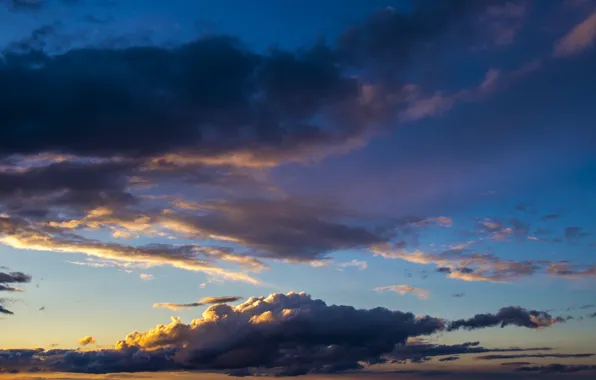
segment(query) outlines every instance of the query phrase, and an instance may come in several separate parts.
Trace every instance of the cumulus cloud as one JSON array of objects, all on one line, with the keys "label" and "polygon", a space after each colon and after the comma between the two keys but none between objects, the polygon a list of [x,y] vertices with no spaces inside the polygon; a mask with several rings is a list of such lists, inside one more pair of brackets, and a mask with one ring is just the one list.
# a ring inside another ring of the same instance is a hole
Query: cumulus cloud
[{"label": "cumulus cloud", "polygon": [[84,346],[86,346],[91,344],[95,344],[96,342],[95,338],[91,336],[85,336],[78,341],[79,345]]},{"label": "cumulus cloud", "polygon": [[378,287],[373,290],[378,291],[376,292],[391,291],[397,293],[401,295],[409,294],[409,293],[413,294],[417,297],[422,300],[427,300],[430,296],[430,291],[426,289],[418,288],[406,285],[393,285],[389,286]]},{"label": "cumulus cloud", "polygon": [[[95,373],[150,371],[183,369],[240,371],[246,373],[262,369],[284,375],[333,372],[361,368],[364,363],[373,364],[389,361],[427,361],[429,357],[491,352],[518,352],[536,350],[547,351],[551,348],[518,348],[488,349],[480,346],[478,342],[468,342],[458,345],[440,345],[426,343],[420,338],[453,329],[452,324],[440,318],[378,308],[368,309],[357,309],[347,306],[329,305],[306,294],[292,292],[287,294],[272,294],[267,297],[253,297],[236,306],[219,303],[208,307],[201,317],[186,324],[176,317],[169,323],[145,332],[134,332],[115,344],[114,349],[82,351],[62,350],[0,350],[0,359],[6,368],[32,366],[57,371]],[[91,342],[93,337],[85,337],[81,342]],[[488,327],[475,323],[472,328]],[[521,323],[525,327],[534,328],[535,326]]]}]

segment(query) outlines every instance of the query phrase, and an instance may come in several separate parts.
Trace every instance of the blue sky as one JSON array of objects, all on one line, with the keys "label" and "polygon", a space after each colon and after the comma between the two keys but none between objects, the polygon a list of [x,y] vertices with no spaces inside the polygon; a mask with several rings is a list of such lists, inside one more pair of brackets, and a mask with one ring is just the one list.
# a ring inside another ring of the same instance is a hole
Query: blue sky
[{"label": "blue sky", "polygon": [[[551,347],[565,353],[589,353],[596,335],[596,269],[595,85],[596,5],[593,1],[497,1],[492,5],[398,1],[181,1],[46,1],[32,7],[3,2],[0,9],[2,62],[0,69],[0,117],[7,127],[0,134],[0,249],[0,272],[31,274],[31,281],[4,283],[22,289],[0,295],[2,349],[50,348],[77,349],[79,339],[91,335],[95,342],[82,350],[109,349],[133,331],[146,332],[178,315],[185,324],[220,305],[171,309],[151,307],[156,303],[188,304],[209,296],[238,296],[244,301],[273,293],[304,292],[331,305],[349,305],[359,309],[387,308],[454,321],[512,306],[548,314],[549,326],[517,326],[433,332],[443,345],[479,340],[483,347]],[[243,47],[213,38],[219,34],[239,38]],[[187,349],[206,337],[200,337],[173,349]],[[156,348],[136,341],[140,350]]]}]

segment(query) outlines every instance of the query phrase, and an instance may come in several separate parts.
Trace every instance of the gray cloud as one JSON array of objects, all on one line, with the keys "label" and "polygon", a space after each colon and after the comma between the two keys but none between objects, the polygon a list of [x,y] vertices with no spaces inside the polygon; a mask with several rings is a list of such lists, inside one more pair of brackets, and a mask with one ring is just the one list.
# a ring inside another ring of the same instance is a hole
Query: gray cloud
[{"label": "gray cloud", "polygon": [[551,364],[544,366],[526,366],[518,368],[517,371],[528,372],[554,373],[573,373],[583,371],[596,371],[596,365],[577,365],[555,364]]},{"label": "gray cloud", "polygon": [[560,214],[552,213],[548,214],[546,214],[541,217],[541,220],[544,221],[556,219],[560,218]]},{"label": "gray cloud", "polygon": [[[0,292],[20,292],[24,290],[20,288],[12,285],[10,284],[23,284],[31,282],[32,277],[22,272],[0,272]],[[8,299],[0,298],[0,314],[12,315],[15,314],[4,306],[11,301]],[[7,269],[9,268],[3,267],[1,269]]]},{"label": "gray cloud", "polygon": [[[36,366],[46,370],[93,373],[128,372],[186,369],[205,370],[228,370],[251,374],[253,370],[279,371],[285,376],[310,373],[327,373],[362,368],[361,362],[372,364],[383,363],[389,360],[428,361],[433,356],[451,356],[470,353],[497,352],[517,352],[533,350],[549,350],[549,348],[519,348],[489,349],[479,346],[479,342],[469,342],[459,345],[407,344],[408,338],[428,336],[443,331],[449,325],[444,319],[378,308],[366,310],[345,306],[329,305],[304,293],[272,294],[267,297],[252,297],[236,307],[220,303],[208,307],[202,317],[186,324],[175,317],[169,325],[159,325],[154,329],[144,332],[134,332],[116,344],[114,349],[90,351],[52,350],[0,350],[0,364],[6,368],[19,368]],[[83,341],[93,341],[90,336]]]},{"label": "gray cloud", "polygon": [[327,258],[329,253],[343,249],[364,248],[372,244],[386,241],[394,234],[399,222],[390,220],[378,220],[344,210],[333,204],[295,199],[275,200],[248,199],[226,202],[208,202],[199,204],[179,203],[180,208],[198,211],[203,211],[203,215],[184,213],[163,216],[161,221],[168,227],[195,238],[213,236],[217,236],[237,242],[256,251],[264,257],[299,261],[309,261]]},{"label": "gray cloud", "polygon": [[519,261],[503,260],[492,254],[479,252],[469,247],[469,244],[462,244],[438,253],[429,253],[418,250],[409,253],[402,246],[394,247],[392,243],[371,246],[372,253],[388,259],[401,259],[413,263],[427,265],[431,264],[436,266],[439,273],[444,273],[449,278],[467,281],[481,281],[501,283],[541,273],[545,273],[551,276],[572,279],[588,278],[596,275],[596,265],[582,265],[564,261],[554,262],[546,260],[529,260]]},{"label": "gray cloud", "polygon": [[561,320],[553,317],[549,314],[543,311],[528,310],[523,308],[510,306],[502,308],[495,314],[478,314],[469,319],[462,319],[450,322],[448,327],[448,331],[453,331],[462,328],[467,330],[471,330],[489,327],[499,326],[504,327],[510,325],[535,329],[540,328],[548,327],[558,322],[564,322]]},{"label": "gray cloud", "polygon": [[584,354],[559,354],[549,353],[547,354],[541,353],[537,354],[530,354],[508,355],[482,355],[475,358],[481,360],[495,360],[510,359],[533,358],[582,358],[591,357],[595,355],[590,353]]},{"label": "gray cloud", "polygon": [[440,362],[444,362],[455,361],[461,359],[457,356],[451,356],[447,357],[439,359]]},{"label": "gray cloud", "polygon": [[493,352],[516,352],[539,351],[549,351],[553,349],[548,347],[522,348],[513,347],[511,348],[488,348],[482,347],[478,341],[451,345],[430,343],[423,341],[414,341],[403,345],[399,345],[389,354],[385,356],[394,362],[414,362],[427,361],[434,357],[441,356],[448,357],[452,357],[456,355],[460,355],[475,354]]},{"label": "gray cloud", "polygon": [[167,308],[173,310],[183,309],[190,308],[198,307],[211,304],[223,304],[237,301],[243,298],[239,296],[218,296],[216,297],[206,297],[197,302],[181,304],[171,303],[155,303],[152,307],[159,308]]},{"label": "gray cloud", "polygon": [[214,296],[212,297],[208,297],[202,298],[199,302],[206,304],[215,304],[226,303],[235,302],[240,300],[244,297],[238,296]]},{"label": "gray cloud", "polygon": [[564,236],[567,241],[572,243],[577,241],[584,237],[591,235],[590,233],[585,231],[582,227],[574,226],[570,226],[565,228],[564,232]]}]

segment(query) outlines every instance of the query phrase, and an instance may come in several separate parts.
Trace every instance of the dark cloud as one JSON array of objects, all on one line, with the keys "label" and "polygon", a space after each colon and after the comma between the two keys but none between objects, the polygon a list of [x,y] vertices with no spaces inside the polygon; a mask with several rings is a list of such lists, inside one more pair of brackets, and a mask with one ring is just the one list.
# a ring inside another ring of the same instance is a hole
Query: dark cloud
[{"label": "dark cloud", "polygon": [[583,227],[574,226],[570,226],[565,228],[564,232],[564,236],[567,241],[572,243],[577,241],[584,237],[591,235],[591,233],[584,231]]},{"label": "dark cloud", "polygon": [[518,368],[517,371],[528,372],[555,373],[571,373],[583,371],[596,371],[596,365],[577,365],[555,364],[551,364],[544,366],[536,366],[526,367],[526,366]]},{"label": "dark cloud", "polygon": [[11,315],[15,314],[11,311],[5,308],[3,304],[5,301],[4,299],[0,299],[0,314],[6,314]]},{"label": "dark cloud", "polygon": [[596,312],[594,313],[588,314],[587,317],[590,318],[596,318]]},{"label": "dark cloud", "polygon": [[582,358],[591,357],[595,355],[590,353],[586,354],[558,354],[550,353],[546,354],[540,353],[538,354],[531,354],[509,355],[482,355],[475,358],[481,360],[492,360],[511,359],[534,358]]},{"label": "dark cloud", "polygon": [[534,231],[534,235],[541,236],[553,235],[553,231],[551,229],[543,228],[538,228]]},{"label": "dark cloud", "polygon": [[31,282],[32,277],[29,275],[25,274],[21,272],[10,272],[8,273],[0,272],[0,283],[27,283]]},{"label": "dark cloud", "polygon": [[[487,349],[480,346],[478,342],[469,342],[459,345],[407,344],[408,338],[428,336],[443,331],[447,325],[443,319],[378,308],[364,310],[346,306],[328,305],[303,293],[272,294],[267,297],[252,297],[236,307],[220,303],[208,307],[202,317],[187,325],[175,317],[169,325],[158,325],[155,329],[145,332],[134,332],[115,344],[115,349],[91,351],[51,350],[0,350],[0,364],[6,368],[29,368],[35,366],[46,370],[93,373],[126,372],[184,369],[207,370],[231,370],[274,369],[285,374],[327,373],[361,368],[361,362],[372,364],[384,363],[388,360],[405,360],[413,362],[425,362],[436,356],[452,356],[469,353],[494,352],[515,352],[540,349],[536,348]],[[92,342],[93,337],[85,337],[81,344]]]},{"label": "dark cloud", "polygon": [[186,303],[182,304],[172,303],[154,303],[153,306],[155,308],[166,308],[171,310],[175,310],[191,308],[203,306],[205,304],[197,302],[192,302],[194,303]]},{"label": "dark cloud", "polygon": [[547,214],[542,216],[541,219],[543,221],[551,220],[560,218],[560,214],[550,213],[552,214]]},{"label": "dark cloud", "polygon": [[21,11],[33,10],[37,10],[43,7],[45,2],[45,0],[8,0],[5,2],[9,2],[12,10]]},{"label": "dark cloud", "polygon": [[171,303],[155,303],[152,307],[159,308],[167,308],[173,310],[183,309],[190,308],[198,307],[211,304],[223,304],[237,301],[243,298],[239,296],[219,296],[217,297],[206,297],[197,302],[181,304]]},{"label": "dark cloud", "polygon": [[[220,304],[209,307],[201,320],[197,320],[190,326],[175,320],[172,325],[143,333],[132,334],[116,345],[124,350],[133,347],[148,349],[163,347],[188,347],[177,355],[178,360],[198,368],[238,368],[256,366],[293,368],[307,366],[311,368],[323,367],[339,362],[378,361],[381,354],[392,351],[394,345],[412,336],[431,334],[443,328],[443,322],[437,318],[425,317],[418,319],[413,314],[389,311],[385,309],[359,310],[344,306],[327,306],[322,300],[314,300],[304,293],[289,293],[288,295],[273,294],[268,297],[253,297],[237,307]],[[202,335],[213,329],[219,331],[218,340],[206,347]],[[245,327],[231,329],[232,325]],[[167,334],[165,330],[172,331],[173,335]]]},{"label": "dark cloud", "polygon": [[384,242],[394,235],[399,222],[390,220],[380,221],[372,219],[367,222],[368,216],[351,213],[332,204],[313,201],[309,202],[298,199],[270,200],[253,199],[224,202],[214,202],[198,204],[180,204],[181,208],[207,211],[202,215],[183,213],[176,215],[166,215],[161,218],[165,223],[190,237],[217,236],[240,242],[247,247],[252,249],[264,257],[297,261],[307,261],[325,259],[329,253],[343,249],[367,247],[372,244]]},{"label": "dark cloud", "polygon": [[[346,73],[355,66],[375,70],[389,63],[395,73],[402,72],[396,65],[412,67],[411,54],[426,43],[440,39],[456,25],[491,5],[505,1],[475,2],[453,0],[437,5],[429,2],[409,13],[383,9],[362,24],[348,28],[336,45],[326,46],[319,43],[296,52],[289,52],[272,49],[265,55],[251,51],[236,39],[228,36],[204,37],[176,47],[137,46],[120,48],[91,47],[50,55],[32,42],[21,44],[23,53],[4,51],[4,63],[0,68],[0,80],[3,84],[0,105],[10,98],[11,107],[0,107],[0,118],[5,122],[0,138],[0,154],[36,154],[42,152],[70,153],[83,156],[162,156],[166,154],[190,154],[203,158],[228,157],[233,151],[261,161],[295,159],[317,148],[352,145],[370,131],[371,126],[391,112],[379,112],[379,103],[372,105],[362,101],[362,83]],[[23,133],[30,133],[34,138],[22,139]],[[389,106],[397,112],[403,104]],[[324,127],[314,120],[326,120]]]},{"label": "dark cloud", "polygon": [[201,299],[200,302],[206,304],[213,304],[226,303],[235,302],[240,300],[244,297],[238,296],[215,296],[213,297],[206,297]]},{"label": "dark cloud", "polygon": [[452,269],[448,267],[438,267],[436,272],[450,274],[454,272],[462,273],[463,274],[467,274],[474,273],[474,269],[466,267],[463,267]]},{"label": "dark cloud", "polygon": [[[5,97],[10,94],[14,108],[0,107],[0,115],[7,123],[1,134],[0,154],[36,154],[42,152],[57,152],[88,156],[150,156],[185,152],[210,157],[232,152],[252,152],[267,161],[312,146],[342,144],[362,133],[362,124],[329,131],[309,122],[316,114],[329,110],[336,112],[347,105],[358,108],[360,92],[358,81],[342,76],[331,53],[321,46],[301,53],[275,52],[268,56],[261,56],[249,51],[236,40],[229,37],[209,37],[172,49],[153,47],[136,47],[117,50],[87,49],[70,51],[61,55],[49,56],[39,52],[20,55],[5,53],[5,62],[0,68]],[[21,139],[25,126],[33,128],[36,138]],[[26,83],[36,83],[36,89],[27,89]]]},{"label": "dark cloud", "polygon": [[451,356],[447,357],[439,359],[440,362],[442,362],[455,361],[461,359],[457,356]]},{"label": "dark cloud", "polygon": [[581,305],[576,308],[582,310],[583,310],[591,308],[595,308],[596,306],[596,304],[583,304],[585,305]]},{"label": "dark cloud", "polygon": [[513,366],[517,367],[526,365],[530,365],[532,363],[528,362],[518,361],[520,362],[508,362],[502,363],[499,365],[504,366]]},{"label": "dark cloud", "polygon": [[[32,277],[22,272],[0,272],[0,292],[20,292],[24,290],[20,288],[15,286],[9,284],[22,284],[31,282]],[[14,313],[5,307],[6,303],[10,302],[10,300],[4,298],[0,298],[0,314],[12,315]],[[5,266],[3,269],[7,269]]]},{"label": "dark cloud", "polygon": [[510,325],[522,327],[533,328],[533,329],[547,327],[562,321],[543,311],[528,310],[523,308],[510,306],[502,308],[495,314],[478,314],[469,319],[462,319],[451,322],[448,327],[448,331],[453,331],[462,328],[468,330],[472,330],[482,328],[498,326],[504,327]]},{"label": "dark cloud", "polygon": [[433,357],[442,356],[451,357],[460,355],[486,353],[493,352],[516,352],[539,351],[549,351],[553,348],[546,347],[524,348],[513,347],[509,348],[486,348],[481,346],[479,342],[467,342],[460,344],[449,345],[428,343],[423,341],[416,341],[403,345],[399,345],[389,354],[385,356],[394,362],[417,362],[425,358],[429,359]]}]

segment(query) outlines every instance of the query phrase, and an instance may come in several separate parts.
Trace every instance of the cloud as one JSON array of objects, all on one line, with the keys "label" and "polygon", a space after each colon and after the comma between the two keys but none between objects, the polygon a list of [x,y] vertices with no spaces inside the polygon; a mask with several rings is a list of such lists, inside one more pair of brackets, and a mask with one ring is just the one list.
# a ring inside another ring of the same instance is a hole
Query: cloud
[{"label": "cloud", "polygon": [[196,302],[194,303],[181,304],[169,303],[154,303],[153,306],[155,308],[168,308],[168,309],[176,311],[181,309],[192,308],[202,306],[205,304]]},{"label": "cloud", "polygon": [[0,284],[0,291],[17,292],[21,292],[24,290],[21,288],[19,288],[6,285]]},{"label": "cloud", "polygon": [[[0,292],[21,292],[25,290],[21,288],[14,286],[10,284],[20,284],[31,283],[32,277],[22,272],[0,272]],[[0,314],[14,315],[14,313],[4,306],[10,301],[4,298],[0,298]],[[2,269],[7,269],[9,268],[2,267]]]},{"label": "cloud", "polygon": [[229,272],[211,265],[207,261],[196,258],[202,255],[207,258],[215,258],[230,254],[215,248],[186,245],[153,244],[140,247],[127,246],[114,243],[106,243],[50,228],[38,228],[24,220],[0,216],[0,242],[13,248],[72,253],[81,253],[91,256],[104,259],[111,259],[127,263],[153,266],[168,265],[185,270],[201,272],[231,280],[242,281],[254,284],[259,282],[246,274],[238,272]]},{"label": "cloud", "polygon": [[[391,226],[370,225],[366,221],[331,208],[316,209],[320,204],[304,208],[304,202],[243,200],[226,203],[211,202],[207,213],[178,208],[165,215],[160,190],[197,184],[212,186],[264,185],[252,175],[260,168],[270,168],[286,162],[305,162],[359,147],[401,113],[407,104],[401,86],[378,86],[374,78],[353,77],[354,67],[374,74],[380,66],[400,60],[410,67],[408,59],[399,55],[369,54],[369,44],[398,39],[406,42],[399,51],[417,50],[417,44],[443,38],[443,33],[486,7],[450,2],[438,7],[422,8],[406,13],[382,11],[363,23],[349,28],[335,44],[316,43],[298,51],[269,50],[265,53],[255,52],[231,36],[206,36],[175,46],[136,46],[136,40],[125,38],[127,47],[115,43],[83,44],[83,49],[67,43],[58,51],[47,41],[60,38],[60,25],[46,26],[33,31],[30,37],[14,42],[2,51],[0,101],[0,117],[5,125],[0,142],[0,231],[2,243],[17,248],[76,253],[145,265],[166,265],[255,284],[259,281],[243,273],[230,272],[212,264],[213,260],[230,261],[255,271],[269,268],[260,257],[299,263],[325,260],[335,250],[359,248],[386,241]],[[108,230],[113,238],[128,239],[147,237],[210,239],[243,246],[241,254],[228,247],[211,248],[166,245],[147,247],[108,243],[83,237],[76,232],[87,230]],[[426,222],[450,226],[450,218],[440,217]],[[22,139],[24,125],[31,126],[33,138]],[[155,188],[155,194],[139,194],[140,189]],[[409,19],[408,28],[401,27],[403,18]],[[382,49],[396,49],[393,44],[383,44]],[[392,26],[383,32],[377,26]],[[345,43],[354,38],[358,43]]]},{"label": "cloud", "polygon": [[526,366],[518,368],[517,371],[528,372],[556,373],[573,373],[583,371],[596,371],[596,365],[577,365],[555,364],[551,364],[544,366]]},{"label": "cloud", "polygon": [[[486,348],[481,346],[479,342],[468,342],[450,345],[429,343],[419,339],[408,340],[407,344],[396,346],[392,352],[385,356],[393,362],[403,363],[406,362],[414,362],[427,361],[434,357],[452,357],[456,355],[460,355],[475,354],[491,352],[515,352],[540,351],[551,351],[550,347],[519,348],[515,347],[507,348]],[[453,361],[451,360],[442,360],[445,361]]]},{"label": "cloud", "polygon": [[595,354],[559,354],[549,353],[547,354],[541,353],[539,354],[531,354],[509,355],[482,355],[475,358],[478,360],[493,360],[510,359],[533,358],[582,358],[591,357]]},{"label": "cloud", "polygon": [[439,319],[428,317],[417,318],[413,314],[390,311],[385,309],[359,310],[345,306],[330,306],[303,293],[273,294],[267,297],[253,297],[238,306],[219,304],[211,306],[203,313],[203,317],[187,325],[176,319],[169,324],[144,333],[132,333],[115,346],[124,351],[136,347],[143,349],[178,348],[175,359],[195,368],[237,368],[257,366],[272,367],[291,367],[297,364],[311,369],[344,363],[352,363],[362,360],[379,360],[379,355],[390,351],[394,344],[406,341],[408,337],[432,334],[442,328],[443,322]]},{"label": "cloud", "polygon": [[564,57],[577,54],[591,47],[596,39],[596,11],[588,15],[581,23],[577,25],[555,44],[554,55],[557,57]]},{"label": "cloud", "polygon": [[517,362],[508,362],[502,363],[499,365],[504,366],[514,366],[516,367],[528,365],[532,364],[529,362],[519,361]]},{"label": "cloud", "polygon": [[214,297],[208,297],[202,298],[199,302],[206,304],[215,304],[226,303],[235,302],[240,300],[244,297],[238,296],[216,296]]},{"label": "cloud", "polygon": [[0,314],[14,315],[12,314],[15,314],[11,311],[5,308],[3,304],[5,301],[4,299],[0,299]]},{"label": "cloud", "polygon": [[390,310],[379,307],[371,309],[357,309],[347,306],[329,305],[306,294],[291,292],[287,294],[272,294],[267,297],[252,297],[236,306],[219,303],[208,307],[200,317],[186,324],[176,317],[169,323],[145,332],[134,332],[117,342],[114,349],[81,351],[63,350],[0,350],[0,358],[5,366],[36,366],[46,370],[69,372],[101,373],[182,370],[241,370],[245,372],[254,370],[279,371],[284,374],[326,373],[361,368],[364,363],[373,364],[383,363],[389,360],[402,360],[425,361],[434,356],[450,356],[468,353],[499,352],[517,352],[533,350],[549,351],[549,348],[517,348],[489,349],[479,346],[479,342],[469,342],[458,345],[435,345],[424,343],[420,338],[444,331],[451,324],[443,319]]},{"label": "cloud", "polygon": [[552,213],[550,214],[542,215],[541,220],[544,221],[552,220],[560,218],[560,214]]},{"label": "cloud", "polygon": [[576,242],[580,239],[582,238],[590,235],[590,233],[583,231],[585,230],[581,227],[575,226],[568,226],[570,227],[566,227],[564,231],[564,235],[565,239],[569,242]]},{"label": "cloud", "polygon": [[398,223],[389,219],[372,218],[342,209],[337,205],[315,201],[308,202],[302,199],[295,199],[278,200],[248,199],[222,202],[188,203],[176,203],[180,208],[203,212],[199,215],[186,213],[162,215],[159,221],[166,228],[183,234],[191,238],[214,238],[239,244],[254,250],[263,257],[298,262],[309,262],[328,258],[328,254],[338,250],[364,248],[371,244],[386,241],[393,234]]},{"label": "cloud", "polygon": [[440,362],[444,362],[453,361],[459,360],[460,358],[456,356],[450,356],[448,357],[447,357],[439,359]]},{"label": "cloud", "polygon": [[29,275],[25,274],[21,272],[10,272],[8,273],[0,272],[0,283],[27,283],[31,282],[32,277]]},{"label": "cloud", "polygon": [[471,282],[476,281],[502,283],[521,278],[543,273],[556,277],[571,279],[578,279],[596,276],[596,265],[575,265],[569,262],[553,262],[546,260],[531,260],[519,261],[503,260],[492,254],[480,253],[466,246],[459,246],[437,253],[428,253],[417,250],[409,252],[399,247],[395,248],[388,244],[371,246],[371,253],[389,259],[401,259],[413,263],[426,265],[435,264],[439,273],[445,273],[448,278]]},{"label": "cloud", "polygon": [[[21,42],[20,53],[9,50],[4,52],[4,63],[0,68],[6,94],[19,94],[13,101],[13,108],[0,108],[0,117],[7,122],[0,149],[3,154],[26,154],[57,151],[82,156],[114,156],[188,159],[205,163],[231,163],[241,165],[275,165],[281,160],[300,160],[318,150],[327,153],[333,147],[349,146],[366,137],[377,121],[375,108],[362,100],[362,82],[345,73],[353,66],[374,68],[378,65],[401,63],[410,65],[407,52],[415,52],[419,44],[439,39],[456,24],[487,7],[450,1],[440,6],[422,8],[406,13],[381,11],[362,24],[351,27],[343,34],[337,45],[326,46],[320,43],[295,52],[272,49],[265,55],[252,51],[235,38],[227,36],[203,37],[175,47],[144,46],[140,51],[125,37],[126,46],[94,45],[51,53],[32,45],[39,39]],[[37,125],[36,138],[24,142],[17,131],[21,125]],[[395,54],[395,45],[382,42],[400,40],[400,54]],[[42,102],[38,101],[43,94],[56,94]],[[79,125],[85,125],[90,134],[81,134]],[[314,121],[319,117],[327,121],[325,127]],[[34,90],[20,84],[37,83]],[[92,77],[88,75],[90,67],[97,74]],[[136,143],[138,136],[143,136],[143,144]],[[58,77],[62,78],[59,87],[54,80]],[[16,83],[16,72],[23,81]],[[401,26],[404,19],[408,20],[407,27]]]},{"label": "cloud", "polygon": [[184,304],[166,303],[156,303],[152,306],[155,308],[167,308],[173,310],[177,310],[181,309],[198,307],[211,304],[223,304],[237,301],[243,298],[239,296],[219,296],[217,297],[206,297],[197,302]]},{"label": "cloud", "polygon": [[461,329],[471,330],[497,326],[504,327],[510,325],[535,329],[545,328],[557,323],[564,322],[559,319],[554,318],[549,314],[543,311],[528,310],[520,307],[509,306],[502,308],[495,314],[478,314],[469,319],[462,319],[450,322],[447,330],[450,331]]},{"label": "cloud", "polygon": [[94,337],[90,336],[84,336],[86,337],[82,338],[78,341],[79,345],[84,346],[86,346],[90,344],[96,344],[96,341]]},{"label": "cloud", "polygon": [[390,291],[398,293],[398,294],[403,295],[410,293],[414,294],[417,297],[422,300],[427,300],[430,295],[430,291],[426,289],[418,288],[406,285],[394,285],[388,286],[378,287],[373,290],[380,292],[386,291]]},{"label": "cloud", "polygon": [[143,280],[150,281],[148,280],[153,280],[154,278],[154,276],[150,274],[149,274],[144,273],[140,274],[140,279]]},{"label": "cloud", "polygon": [[349,267],[353,267],[357,268],[361,270],[365,270],[369,267],[368,266],[367,262],[354,259],[354,260],[348,262],[340,263],[336,264],[339,270],[342,270]]}]

